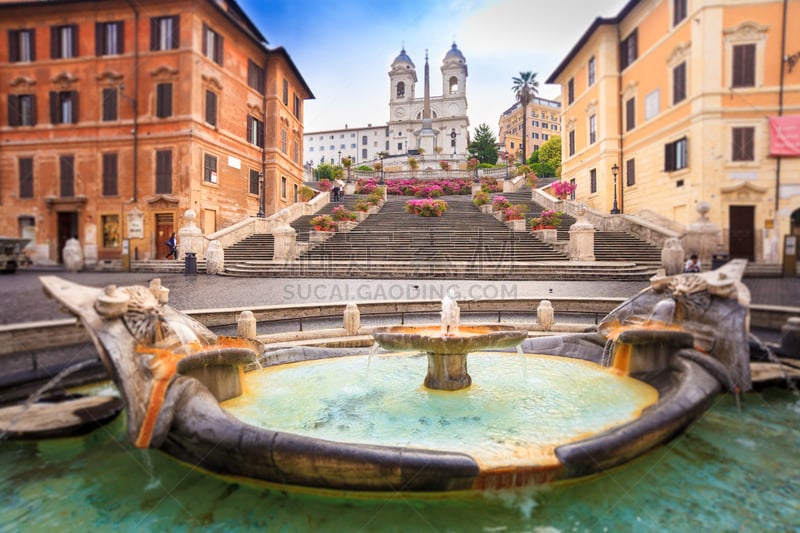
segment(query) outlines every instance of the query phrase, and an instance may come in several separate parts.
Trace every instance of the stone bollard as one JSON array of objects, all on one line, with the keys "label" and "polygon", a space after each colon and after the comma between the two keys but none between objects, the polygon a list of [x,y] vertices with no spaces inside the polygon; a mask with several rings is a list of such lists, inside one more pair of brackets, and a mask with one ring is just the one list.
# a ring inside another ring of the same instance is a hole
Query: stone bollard
[{"label": "stone bollard", "polygon": [[347,303],[344,313],[344,322],[343,326],[347,335],[350,336],[357,335],[361,326],[360,321],[360,311],[355,303]]},{"label": "stone bollard", "polygon": [[219,240],[213,240],[209,242],[206,252],[206,272],[209,274],[217,274],[224,271],[224,251]]},{"label": "stone bollard", "polygon": [[586,213],[586,209],[585,205],[581,204],[577,206],[576,214],[578,218],[574,224],[570,227],[569,232],[570,237],[568,251],[570,260],[577,261],[595,261],[596,259],[594,252],[595,229],[592,223],[585,218]]},{"label": "stone bollard", "polygon": [[680,241],[678,238],[668,238],[665,242],[664,246],[661,251],[661,265],[663,268],[666,275],[669,276],[676,275],[682,273],[684,265],[684,257],[685,253]]},{"label": "stone bollard", "polygon": [[252,312],[253,311],[241,311],[237,320],[237,336],[248,339],[255,339],[257,335],[256,320]]},{"label": "stone bollard", "polygon": [[77,239],[73,238],[67,240],[63,249],[62,256],[65,269],[72,272],[77,272],[83,269],[84,266],[83,253],[80,242]]},{"label": "stone bollard", "polygon": [[543,330],[548,331],[552,328],[555,323],[554,314],[554,310],[550,301],[548,300],[542,300],[537,308],[537,320]]}]

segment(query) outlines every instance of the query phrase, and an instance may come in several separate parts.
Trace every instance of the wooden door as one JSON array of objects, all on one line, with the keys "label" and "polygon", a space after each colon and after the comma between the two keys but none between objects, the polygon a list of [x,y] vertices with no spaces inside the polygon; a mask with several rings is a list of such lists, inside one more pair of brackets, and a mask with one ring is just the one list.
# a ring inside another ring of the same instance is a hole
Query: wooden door
[{"label": "wooden door", "polygon": [[755,261],[755,237],[754,218],[755,206],[729,206],[729,246],[730,258],[742,258],[751,261]]},{"label": "wooden door", "polygon": [[172,214],[156,214],[156,255],[155,259],[165,259],[169,250],[166,245],[166,242],[174,231],[174,218]]},{"label": "wooden door", "polygon": [[58,212],[57,217],[57,255],[59,263],[63,263],[63,250],[67,240],[74,238],[78,238],[78,213],[75,211],[71,211],[67,212]]}]

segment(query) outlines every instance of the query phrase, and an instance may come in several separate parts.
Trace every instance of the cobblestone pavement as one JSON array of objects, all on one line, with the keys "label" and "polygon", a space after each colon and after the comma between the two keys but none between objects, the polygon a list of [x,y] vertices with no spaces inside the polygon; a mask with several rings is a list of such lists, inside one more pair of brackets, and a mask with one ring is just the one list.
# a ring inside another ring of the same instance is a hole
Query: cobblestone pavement
[{"label": "cobblestone pavement", "polygon": [[[121,286],[140,284],[147,285],[152,278],[160,278],[163,286],[170,288],[170,305],[181,311],[197,309],[252,307],[271,305],[390,300],[440,300],[452,289],[458,299],[473,299],[571,297],[630,297],[648,286],[647,282],[614,281],[592,282],[588,281],[448,280],[418,280],[243,278],[205,275],[102,272],[68,272],[61,270],[21,270],[13,274],[0,276],[0,325],[70,317],[44,294],[39,278],[43,275],[56,275],[83,285],[98,287],[114,284]],[[800,278],[745,278],[745,283],[750,288],[753,303],[761,304],[800,307]]]}]

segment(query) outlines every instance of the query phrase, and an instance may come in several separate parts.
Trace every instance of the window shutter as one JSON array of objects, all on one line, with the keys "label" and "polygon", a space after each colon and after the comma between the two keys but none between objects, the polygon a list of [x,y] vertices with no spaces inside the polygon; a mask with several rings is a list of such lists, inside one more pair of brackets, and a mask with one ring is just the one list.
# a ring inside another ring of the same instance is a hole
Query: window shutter
[{"label": "window shutter", "polygon": [[51,124],[59,124],[60,120],[58,102],[58,93],[51,91],[50,94],[50,118]]},{"label": "window shutter", "polygon": [[97,56],[102,56],[104,52],[105,39],[104,24],[102,23],[96,23],[95,28],[95,48]]},{"label": "window shutter", "polygon": [[150,34],[151,32],[150,46],[150,50],[153,51],[159,50],[158,49],[159,19],[156,17],[152,17],[150,21],[151,23]]},{"label": "window shutter", "polygon": [[206,91],[206,122],[212,125],[217,126],[217,100],[216,93],[210,91]]},{"label": "window shutter", "polygon": [[626,183],[629,187],[635,184],[635,159],[631,159],[626,162]]},{"label": "window shutter", "polygon": [[202,23],[202,52],[204,56],[208,56],[208,27],[206,23]]},{"label": "window shutter", "polygon": [[217,35],[217,45],[215,49],[215,61],[221,66],[223,66],[223,57],[224,43],[224,39],[221,35]]},{"label": "window shutter", "polygon": [[180,19],[178,15],[172,16],[173,22],[173,32],[171,37],[172,45],[172,49],[178,49],[180,45],[180,27],[179,25]]},{"label": "window shutter", "polygon": [[19,32],[15,30],[8,30],[9,56],[9,62],[14,62],[19,61],[20,57],[19,44]]},{"label": "window shutter", "polygon": [[20,112],[19,111],[19,103],[18,105],[19,97],[16,95],[8,95],[8,125],[13,127],[19,125]]},{"label": "window shutter", "polygon": [[72,103],[72,119],[71,123],[77,123],[79,119],[79,100],[77,91],[71,91],[70,96]]},{"label": "window shutter", "polygon": [[79,28],[77,24],[71,25],[72,49],[73,55],[70,57],[79,57],[80,55],[78,34]]},{"label": "window shutter", "polygon": [[124,33],[125,23],[124,21],[120,21],[117,25],[118,34],[117,43],[118,48],[117,53],[120,54],[124,54],[125,50],[125,37]]},{"label": "window shutter", "polygon": [[33,158],[19,158],[19,194],[20,198],[33,198]]},{"label": "window shutter", "polygon": [[35,94],[31,94],[30,96],[31,104],[31,118],[32,122],[31,125],[36,125],[37,121],[37,99]]},{"label": "window shutter", "polygon": [[265,127],[263,122],[258,121],[257,124],[257,142],[258,146],[263,148],[265,143],[264,142],[264,127]]},{"label": "window shutter", "polygon": [[165,100],[165,116],[168,117],[172,116],[172,99],[173,101],[172,92],[172,83],[167,83],[169,84],[164,84]]},{"label": "window shutter", "polygon": [[247,122],[247,142],[248,142],[252,143],[253,137],[253,118],[249,116],[248,115]]},{"label": "window shutter", "polygon": [[665,145],[664,166],[665,171],[670,171],[674,169],[674,143],[669,143]]},{"label": "window shutter", "polygon": [[58,59],[60,55],[60,49],[59,34],[58,27],[51,27],[51,59]]}]

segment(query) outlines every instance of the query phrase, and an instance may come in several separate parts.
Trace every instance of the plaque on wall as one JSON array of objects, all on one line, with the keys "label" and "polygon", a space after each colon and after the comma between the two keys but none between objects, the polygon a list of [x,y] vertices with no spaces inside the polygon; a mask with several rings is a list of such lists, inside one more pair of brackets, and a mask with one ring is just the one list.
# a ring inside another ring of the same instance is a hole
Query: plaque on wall
[{"label": "plaque on wall", "polygon": [[144,238],[144,213],[140,210],[135,208],[129,212],[127,216],[127,233],[126,238],[131,239],[140,239]]}]

